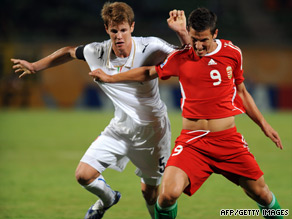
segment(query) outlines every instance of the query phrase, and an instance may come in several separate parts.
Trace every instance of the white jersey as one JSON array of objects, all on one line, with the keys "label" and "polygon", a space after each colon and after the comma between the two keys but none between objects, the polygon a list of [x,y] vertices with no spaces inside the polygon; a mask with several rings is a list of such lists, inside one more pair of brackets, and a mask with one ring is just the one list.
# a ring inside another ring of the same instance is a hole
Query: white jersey
[{"label": "white jersey", "polygon": [[[146,124],[157,120],[165,115],[167,110],[165,105],[160,98],[158,84],[158,79],[154,79],[143,83],[139,82],[111,83],[103,83],[97,82],[101,88],[112,101],[115,108],[115,120],[120,122],[124,121],[126,117],[130,117],[139,124]],[[156,37],[132,37],[132,48],[129,57],[121,59],[112,60],[111,57],[112,46],[111,39],[100,43],[92,43],[85,46],[83,52],[84,57],[92,71],[99,68],[111,76],[137,67],[155,65],[163,61],[167,55],[174,50],[175,47]],[[118,61],[121,65],[116,65]]]}]

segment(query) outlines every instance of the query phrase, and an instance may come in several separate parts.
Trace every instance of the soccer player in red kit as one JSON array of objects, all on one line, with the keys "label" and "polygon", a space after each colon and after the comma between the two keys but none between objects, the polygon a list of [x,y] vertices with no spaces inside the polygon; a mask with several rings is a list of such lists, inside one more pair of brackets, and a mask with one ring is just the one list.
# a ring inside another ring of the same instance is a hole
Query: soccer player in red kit
[{"label": "soccer player in red kit", "polygon": [[[256,106],[254,100],[245,88],[242,65],[242,55],[240,49],[229,41],[216,39],[218,32],[216,25],[217,18],[215,14],[204,8],[198,8],[191,13],[188,19],[188,28],[191,45],[186,45],[183,49],[172,52],[163,63],[154,67],[144,67],[131,70],[127,72],[111,76],[105,74],[99,69],[90,73],[90,75],[104,82],[139,81],[149,80],[158,77],[165,79],[174,76],[178,77],[182,93],[181,104],[183,123],[183,128],[180,135],[176,140],[172,153],[167,163],[167,167],[163,176],[160,194],[155,209],[155,218],[175,218],[177,214],[177,200],[183,192],[191,197],[212,173],[221,174],[229,180],[242,187],[245,193],[251,198],[256,201],[261,209],[281,209],[274,195],[269,189],[264,180],[263,174],[254,157],[249,151],[248,146],[241,134],[237,132],[235,124],[235,115],[246,113],[279,148],[283,148],[279,135],[267,122]],[[282,216],[266,217],[269,218],[282,218]]]}]

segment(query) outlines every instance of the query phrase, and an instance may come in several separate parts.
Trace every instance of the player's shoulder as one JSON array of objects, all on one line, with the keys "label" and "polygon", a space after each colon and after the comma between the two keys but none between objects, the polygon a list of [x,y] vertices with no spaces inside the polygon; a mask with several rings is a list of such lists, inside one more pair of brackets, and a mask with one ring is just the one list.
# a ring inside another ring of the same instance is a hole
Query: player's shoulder
[{"label": "player's shoulder", "polygon": [[[186,61],[192,60],[193,61],[197,59],[197,57],[191,45],[187,44],[188,45],[185,45],[181,48],[177,49],[170,53],[164,61],[164,62],[159,65],[160,69],[163,69],[164,67],[169,65],[171,68],[175,65],[176,66],[180,66],[180,64],[185,62]],[[173,64],[168,64],[171,63]]]},{"label": "player's shoulder", "polygon": [[175,48],[177,47],[173,45],[158,37],[153,36],[149,36],[147,37],[132,37],[135,42],[138,46],[148,46],[152,47],[167,46],[171,48]]},{"label": "player's shoulder", "polygon": [[152,43],[156,43],[160,41],[161,41],[161,39],[157,37],[152,36],[146,37],[141,36],[139,37],[133,36],[132,38],[136,43],[147,44]]},{"label": "player's shoulder", "polygon": [[220,39],[222,40],[220,40],[222,44],[222,49],[223,47],[225,51],[226,50],[231,53],[234,53],[236,55],[240,55],[241,57],[241,49],[237,46],[232,43],[232,41],[228,40]]},{"label": "player's shoulder", "polygon": [[110,45],[110,40],[105,40],[107,41],[99,42],[93,42],[86,45],[85,44],[84,50],[85,48],[85,51],[89,52],[93,52],[93,53],[100,50],[101,49],[105,49],[109,47]]},{"label": "player's shoulder", "polygon": [[85,57],[89,57],[96,56],[100,58],[107,54],[108,51],[110,47],[110,40],[105,40],[107,41],[99,42],[93,42],[86,45],[85,45],[84,49],[84,53]]},{"label": "player's shoulder", "polygon": [[171,53],[169,54],[168,59],[171,59],[175,57],[186,58],[194,58],[192,57],[196,54],[195,53],[191,45],[189,44],[187,44],[182,47],[175,50]]}]

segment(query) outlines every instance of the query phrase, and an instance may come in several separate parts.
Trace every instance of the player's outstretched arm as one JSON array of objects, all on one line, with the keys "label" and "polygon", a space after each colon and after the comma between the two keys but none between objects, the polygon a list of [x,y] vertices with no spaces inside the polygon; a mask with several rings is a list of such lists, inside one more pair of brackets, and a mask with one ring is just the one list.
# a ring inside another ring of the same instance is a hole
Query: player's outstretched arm
[{"label": "player's outstretched arm", "polygon": [[101,82],[110,83],[126,82],[131,81],[141,82],[151,80],[158,77],[158,75],[155,69],[155,66],[143,66],[145,67],[141,67],[129,70],[130,71],[120,73],[113,75],[108,75],[103,71],[101,69],[97,69],[89,73],[89,75],[93,77],[96,80]]},{"label": "player's outstretched arm", "polygon": [[265,119],[257,107],[252,97],[246,89],[244,83],[242,83],[238,85],[237,86],[238,93],[242,100],[245,108],[246,110],[246,114],[257,124],[258,124],[267,137],[268,137],[275,143],[278,148],[283,149],[283,144],[282,146],[281,140],[278,134]]},{"label": "player's outstretched arm", "polygon": [[169,17],[167,20],[167,21],[169,28],[176,32],[179,38],[182,45],[189,44],[191,43],[191,40],[188,34],[185,14],[183,10],[177,10],[175,9],[169,12]]},{"label": "player's outstretched arm", "polygon": [[26,75],[33,74],[37,72],[45,69],[63,64],[72,60],[76,58],[75,53],[76,48],[74,47],[65,47],[58,50],[46,57],[38,61],[32,63],[25,60],[17,59],[12,58],[11,61],[14,63],[13,68],[15,71],[15,73],[19,73],[20,74],[19,78],[20,78]]}]

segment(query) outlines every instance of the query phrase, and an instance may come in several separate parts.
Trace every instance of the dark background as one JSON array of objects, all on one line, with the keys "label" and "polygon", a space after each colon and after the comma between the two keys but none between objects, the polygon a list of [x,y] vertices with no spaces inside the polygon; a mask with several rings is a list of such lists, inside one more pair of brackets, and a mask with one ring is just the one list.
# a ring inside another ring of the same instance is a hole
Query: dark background
[{"label": "dark background", "polygon": [[[108,40],[100,14],[103,4],[107,1],[77,0],[44,0],[40,1],[32,0],[1,0],[0,17],[0,107],[70,107],[83,106],[104,107],[107,103],[103,95],[87,74],[89,70],[86,64],[79,61],[48,70],[34,76],[27,77],[20,80],[13,72],[10,58],[21,58],[32,62],[50,54],[59,48],[69,45],[76,46],[96,41]],[[250,1],[244,0],[172,0],[125,0],[135,11],[135,24],[134,36],[157,36],[173,44],[179,45],[179,41],[174,32],[169,29],[166,21],[169,11],[175,9],[184,10],[187,17],[196,7],[206,7],[215,12],[218,17],[219,38],[230,40],[242,49],[244,59],[245,83],[261,109],[292,109],[292,48],[291,40],[292,36],[292,0],[254,0]],[[168,105],[178,107],[179,88],[173,84],[165,86],[161,83],[163,93],[171,93],[171,98],[175,100]]]},{"label": "dark background", "polygon": [[[135,35],[158,35],[167,39],[171,32],[168,28],[165,22],[168,16],[168,12],[173,9],[180,9],[184,10],[187,16],[194,9],[201,6],[207,7],[218,15],[218,24],[221,38],[226,38],[231,39],[238,44],[271,44],[282,45],[291,44],[292,31],[291,27],[292,15],[292,0],[255,0],[251,1],[241,0],[179,0],[147,0],[143,1],[131,0],[127,0],[123,2],[127,2],[134,10],[136,17],[136,24]],[[100,11],[105,1],[79,0],[44,0],[40,1],[32,0],[1,0],[1,30],[0,41],[7,42],[23,41],[28,42],[55,40],[62,41],[67,41],[88,39],[90,41],[107,37],[103,29],[103,23],[100,16]]]}]

